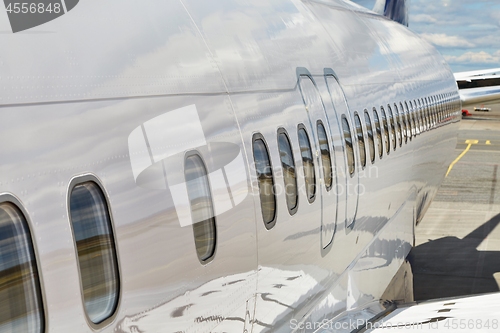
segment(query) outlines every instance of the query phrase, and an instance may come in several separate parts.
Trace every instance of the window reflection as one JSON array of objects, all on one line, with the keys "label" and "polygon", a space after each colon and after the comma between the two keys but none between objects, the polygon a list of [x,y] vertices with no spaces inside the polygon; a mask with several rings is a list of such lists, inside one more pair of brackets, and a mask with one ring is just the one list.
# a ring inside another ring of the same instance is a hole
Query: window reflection
[{"label": "window reflection", "polygon": [[320,121],[317,125],[318,138],[322,161],[323,173],[325,181],[325,185],[328,190],[332,187],[332,181],[333,177],[332,172],[332,166],[329,147],[328,142],[328,138],[323,124]]},{"label": "window reflection", "polygon": [[355,170],[355,164],[353,147],[353,143],[349,124],[345,115],[343,115],[342,118],[342,125],[344,136],[345,143],[346,147],[347,160],[348,164],[349,172],[351,176],[354,174]]},{"label": "window reflection", "polygon": [[401,118],[400,110],[398,110],[398,108],[396,104],[394,104],[394,115],[396,124],[398,141],[399,141],[399,145],[401,148],[403,140],[402,139],[403,135],[402,131]]},{"label": "window reflection", "polygon": [[416,116],[416,104],[412,104],[411,100],[410,102],[411,112],[411,116],[413,127],[413,137],[416,137],[418,133],[418,119]]},{"label": "window reflection", "polygon": [[381,127],[378,113],[374,107],[373,112],[374,120],[375,124],[377,140],[377,146],[379,154],[379,156],[381,159],[383,155],[383,151],[382,134]]},{"label": "window reflection", "polygon": [[299,144],[303,165],[304,178],[305,182],[306,190],[306,194],[310,202],[314,199],[316,190],[315,187],[316,182],[314,166],[314,162],[311,150],[310,142],[307,133],[303,127],[298,129],[298,134]]},{"label": "window reflection", "polygon": [[214,255],[216,242],[216,228],[214,215],[213,202],[210,190],[206,167],[203,161],[199,155],[194,154],[187,157],[185,161],[185,178],[187,186],[188,194],[191,206],[191,211],[195,244],[198,257],[201,262],[207,261]]},{"label": "window reflection", "polygon": [[366,154],[364,138],[362,128],[361,121],[358,114],[354,114],[354,119],[356,128],[357,138],[360,155],[361,164],[363,168],[366,166]]},{"label": "window reflection", "polygon": [[44,332],[44,318],[38,273],[30,233],[25,220],[20,211],[13,204],[3,202],[0,206],[0,332]]},{"label": "window reflection", "polygon": [[425,127],[423,113],[424,112],[422,104],[422,99],[418,99],[418,116],[420,127],[420,133],[422,133],[425,131]]},{"label": "window reflection", "polygon": [[365,110],[364,117],[365,115],[365,124],[367,132],[369,144],[368,143],[370,154],[370,159],[372,163],[375,161],[375,152],[374,137],[372,128],[371,121],[368,111]]},{"label": "window reflection", "polygon": [[400,103],[399,112],[400,112],[400,116],[402,120],[402,128],[404,140],[405,145],[408,141],[408,131],[407,120],[406,116],[408,111],[406,107],[406,113],[403,107],[402,103]]},{"label": "window reflection", "polygon": [[[410,140],[411,142],[413,137],[413,132],[412,115],[410,110],[408,106],[408,102],[405,101],[405,110],[407,121],[407,135]],[[410,104],[411,106],[411,101]]]},{"label": "window reflection", "polygon": [[267,148],[263,140],[259,138],[254,140],[253,147],[253,151],[255,164],[259,187],[262,214],[264,223],[268,224],[274,221],[276,212],[276,203],[274,191],[274,182],[272,169]]},{"label": "window reflection", "polygon": [[81,282],[85,307],[88,317],[94,324],[98,324],[113,315],[117,306],[120,289],[117,259],[113,234],[108,208],[103,193],[97,184],[93,182],[87,182],[75,186],[71,192],[70,201],[70,216],[77,248]]},{"label": "window reflection", "polygon": [[286,201],[289,211],[293,211],[297,206],[298,199],[297,190],[296,176],[295,165],[291,148],[290,142],[286,133],[282,130],[278,132],[278,143],[283,173],[284,180]]},{"label": "window reflection", "polygon": [[389,118],[391,127],[391,139],[392,145],[394,152],[396,149],[397,144],[396,141],[396,131],[394,117],[394,116],[391,108],[389,104],[387,107],[388,107]]},{"label": "window reflection", "polygon": [[388,126],[387,117],[385,111],[383,107],[381,107],[381,113],[384,130],[384,144],[386,148],[386,153],[389,154],[391,149],[390,147],[389,130]]}]

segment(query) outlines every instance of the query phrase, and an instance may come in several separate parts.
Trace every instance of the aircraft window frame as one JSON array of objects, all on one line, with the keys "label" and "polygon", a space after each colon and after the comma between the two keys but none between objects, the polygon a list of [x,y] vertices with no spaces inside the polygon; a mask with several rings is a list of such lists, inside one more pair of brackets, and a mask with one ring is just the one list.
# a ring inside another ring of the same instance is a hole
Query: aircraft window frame
[{"label": "aircraft window frame", "polygon": [[406,113],[402,102],[400,102],[399,105],[399,109],[401,113],[400,115],[402,120],[402,124],[403,138],[404,143],[407,144],[408,142],[408,133],[407,116],[406,118],[407,112]]},{"label": "aircraft window frame", "polygon": [[[273,169],[268,146],[264,136],[260,133],[255,133],[252,138],[252,151],[259,190],[259,195],[261,207],[261,213],[264,225],[268,230],[272,229],[276,223],[277,217],[277,202],[275,188],[275,183]],[[271,193],[267,193],[269,189],[269,184],[266,183],[266,179],[271,181],[270,187]],[[256,147],[260,145],[258,153],[256,155]],[[269,205],[272,205],[272,209],[270,209]],[[258,144],[259,140],[262,144]]]},{"label": "aircraft window frame", "polygon": [[399,145],[399,147],[402,147],[403,143],[403,135],[402,124],[401,126],[402,121],[401,114],[396,103],[394,103],[394,113],[397,126],[397,134]]},{"label": "aircraft window frame", "polygon": [[374,112],[373,113],[375,128],[377,136],[377,146],[379,158],[382,159],[383,157],[384,150],[383,145],[382,130],[380,122],[380,118],[378,113],[375,107],[373,107],[372,111]]},{"label": "aircraft window frame", "polygon": [[446,117],[449,107],[449,99],[448,94],[446,94],[444,103],[445,103],[444,107],[443,120],[446,121],[447,115]]},{"label": "aircraft window frame", "polygon": [[[306,127],[302,123],[297,126],[297,135],[302,164],[303,175],[305,186],[305,191],[307,199],[309,203],[313,203],[316,198],[316,175],[315,170],[314,155],[311,146],[311,142]],[[310,165],[307,164],[307,159],[310,159]]]},{"label": "aircraft window frame", "polygon": [[356,171],[356,161],[354,153],[354,142],[352,137],[351,128],[347,116],[344,114],[342,114],[341,119],[341,123],[343,134],[346,153],[347,161],[348,168],[350,177],[352,178]]},{"label": "aircraft window frame", "polygon": [[443,121],[443,116],[445,108],[445,98],[444,94],[441,94],[441,98],[440,103],[441,101],[440,108],[440,123],[444,122]]},{"label": "aircraft window frame", "polygon": [[453,110],[453,95],[450,95],[449,99],[448,100],[448,112],[446,112],[446,117],[449,123],[450,120],[449,118],[450,118],[451,113]]},{"label": "aircraft window frame", "polygon": [[447,97],[447,102],[445,103],[447,103],[445,115],[446,121],[448,121],[448,115],[451,109],[451,102],[449,94]]},{"label": "aircraft window frame", "polygon": [[391,133],[392,141],[391,141],[394,152],[397,148],[397,138],[395,125],[394,114],[390,105],[390,104],[387,105],[389,114],[389,120],[391,127]]},{"label": "aircraft window frame", "polygon": [[416,117],[416,104],[414,105],[411,100],[409,101],[410,105],[410,117],[413,125],[412,128],[412,132],[413,138],[415,138],[417,134],[417,127],[418,125]]},{"label": "aircraft window frame", "polygon": [[[297,180],[297,171],[295,162],[295,158],[293,153],[293,149],[290,138],[287,131],[281,126],[277,131],[277,143],[280,160],[281,165],[285,191],[284,192],[288,210],[291,216],[297,212],[299,204],[299,200]],[[293,165],[289,166],[285,165],[283,160],[281,143],[280,138],[286,139],[283,141],[287,146],[290,154],[288,158]],[[285,168],[290,167],[293,174],[291,178],[288,177],[288,173],[285,172]],[[289,194],[288,191],[289,185],[292,185],[293,193]],[[292,201],[291,197],[294,197],[294,200]]]},{"label": "aircraft window frame", "polygon": [[452,120],[452,115],[454,111],[455,107],[455,100],[453,92],[450,97],[450,109],[448,115],[450,123]]},{"label": "aircraft window frame", "polygon": [[387,115],[382,105],[380,108],[381,112],[382,122],[384,130],[384,139],[386,150],[386,154],[389,155],[391,151],[391,144],[390,146],[391,141],[390,136],[388,123],[387,119]]},{"label": "aircraft window frame", "polygon": [[[9,194],[1,194],[0,199],[0,274],[5,282],[1,294],[1,303],[0,322],[3,327],[8,329],[12,332],[20,332],[41,333],[45,332],[47,323],[46,316],[46,307],[36,245],[27,214],[20,202],[13,196]],[[4,311],[6,307],[9,311]]]},{"label": "aircraft window frame", "polygon": [[440,122],[441,108],[442,106],[441,101],[441,94],[438,94],[437,96],[436,115],[436,119],[438,126]]},{"label": "aircraft window frame", "polygon": [[452,114],[454,110],[454,98],[453,93],[450,97],[450,107],[447,117],[448,115],[449,121],[449,123],[452,119]]},{"label": "aircraft window frame", "polygon": [[449,96],[447,96],[446,105],[446,110],[444,115],[445,117],[445,121],[447,121],[448,115],[448,113],[450,109],[450,100]]},{"label": "aircraft window frame", "polygon": [[443,117],[444,119],[442,120],[446,120],[446,112],[448,112],[448,106],[449,108],[448,100],[449,102],[448,95],[449,94],[445,94],[444,101],[444,110]]},{"label": "aircraft window frame", "polygon": [[[333,167],[332,162],[331,153],[328,134],[324,125],[322,121],[318,120],[316,124],[316,128],[318,135],[318,146],[320,150],[322,168],[323,174],[323,178],[325,183],[325,187],[327,192],[331,190],[333,186]],[[321,137],[324,133],[324,138]],[[320,131],[320,127],[322,128]]]},{"label": "aircraft window frame", "polygon": [[437,122],[438,104],[438,100],[436,95],[434,95],[433,98],[433,119],[434,127],[436,126]]},{"label": "aircraft window frame", "polygon": [[405,103],[404,109],[407,123],[407,140],[409,137],[410,142],[412,141],[413,135],[413,130],[411,120],[411,115],[410,110],[408,106],[408,102],[407,101],[403,102]]},{"label": "aircraft window frame", "polygon": [[421,97],[419,100],[418,98],[419,109],[418,107],[419,118],[421,126],[421,130],[420,133],[424,133],[426,131],[425,122],[425,114],[424,109],[423,100]]},{"label": "aircraft window frame", "polygon": [[453,110],[453,94],[450,93],[450,96],[448,98],[448,112],[446,112],[446,117],[449,123],[450,120],[450,117],[451,113]]},{"label": "aircraft window frame", "polygon": [[[68,188],[67,202],[68,216],[72,234],[79,276],[83,306],[88,324],[95,329],[101,328],[113,321],[117,314],[121,301],[122,285],[120,263],[113,218],[108,197],[100,180],[92,174],[86,174],[72,179]],[[99,289],[104,284],[109,293],[107,305],[103,308],[99,301],[100,296],[94,296],[89,299],[87,294],[96,289],[96,267],[91,262],[101,257],[102,278],[99,284]],[[89,257],[91,248],[95,253],[96,247],[100,254]],[[96,246],[95,237],[105,238]],[[94,303],[101,305],[101,309],[91,309]],[[85,281],[88,272],[93,276],[91,281]],[[91,232],[98,233],[92,236]],[[92,212],[92,217],[87,216]]]},{"label": "aircraft window frame", "polygon": [[447,106],[445,116],[447,118],[449,117],[449,113],[451,110],[451,99],[449,95],[448,94],[447,101]]},{"label": "aircraft window frame", "polygon": [[435,102],[433,96],[430,96],[429,99],[430,109],[430,113],[431,129],[435,124],[434,118],[434,114]]},{"label": "aircraft window frame", "polygon": [[434,125],[434,118],[433,114],[434,104],[432,97],[433,96],[429,96],[429,112],[430,128],[432,129]]},{"label": "aircraft window frame", "polygon": [[450,123],[453,120],[452,117],[455,107],[455,101],[454,94],[451,94],[450,101],[450,109],[448,114],[449,120]]},{"label": "aircraft window frame", "polygon": [[455,99],[453,94],[452,93],[451,99],[449,115],[450,121],[452,121],[452,115],[454,111],[455,107]]},{"label": "aircraft window frame", "polygon": [[459,108],[459,100],[455,94],[455,99],[454,108],[452,114],[452,119],[453,121],[456,117],[456,114]]},{"label": "aircraft window frame", "polygon": [[448,113],[448,118],[450,118],[449,121],[453,120],[451,119],[451,115],[452,115],[454,108],[454,97],[453,94],[450,98],[450,109]]},{"label": "aircraft window frame", "polygon": [[439,119],[440,103],[440,95],[438,94],[436,95],[435,96],[435,121],[437,125],[439,123]]},{"label": "aircraft window frame", "polygon": [[414,104],[413,113],[415,121],[415,137],[418,135],[420,135],[420,123],[418,111],[418,105],[417,100],[413,100],[413,106]]},{"label": "aircraft window frame", "polygon": [[[193,231],[193,235],[196,253],[199,261],[202,265],[206,265],[213,260],[216,254],[218,236],[217,235],[217,227],[214,203],[208,171],[206,164],[202,156],[196,151],[190,151],[184,155],[184,176],[190,205]],[[200,205],[199,201],[203,202],[205,205]],[[195,176],[190,176],[192,171]]]},{"label": "aircraft window frame", "polygon": [[447,96],[445,96],[445,100],[444,103],[445,103],[444,107],[443,118],[443,122],[447,122],[446,121],[447,116],[446,115],[449,108],[449,97]]},{"label": "aircraft window frame", "polygon": [[449,107],[449,101],[448,96],[445,96],[444,104],[443,121],[446,122],[446,114]]},{"label": "aircraft window frame", "polygon": [[429,113],[430,127],[432,130],[434,123],[434,118],[433,114],[434,104],[432,98],[433,97],[429,97]]},{"label": "aircraft window frame", "polygon": [[442,101],[442,97],[441,94],[438,94],[437,97],[437,123],[439,124],[441,120]]},{"label": "aircraft window frame", "polygon": [[424,128],[424,131],[427,131],[428,129],[427,118],[426,111],[426,107],[425,100],[426,99],[422,98],[422,116]]},{"label": "aircraft window frame", "polygon": [[436,109],[437,105],[436,104],[436,100],[435,96],[431,96],[432,104],[432,114],[431,112],[432,118],[432,122],[434,128],[436,124]]},{"label": "aircraft window frame", "polygon": [[434,122],[434,126],[436,126],[437,122],[438,103],[438,100],[436,95],[433,96],[434,102],[434,111],[433,116]]},{"label": "aircraft window frame", "polygon": [[438,98],[438,123],[441,123],[442,119],[443,104],[443,96],[441,93]]},{"label": "aircraft window frame", "polygon": [[441,121],[441,116],[443,108],[443,97],[441,93],[438,97],[438,123],[442,122]]},{"label": "aircraft window frame", "polygon": [[354,113],[354,125],[356,137],[357,140],[360,157],[360,163],[363,170],[366,166],[367,156],[364,137],[364,133],[362,125],[361,119],[358,112],[356,110]]},{"label": "aircraft window frame", "polygon": [[433,96],[429,96],[429,114],[430,124],[431,130],[434,124],[434,114],[433,116],[434,110],[434,105]]},{"label": "aircraft window frame", "polygon": [[427,97],[425,97],[425,106],[424,110],[425,114],[425,118],[427,130],[428,132],[431,128],[431,120],[430,109],[430,105],[429,101]]},{"label": "aircraft window frame", "polygon": [[446,113],[448,109],[449,106],[448,101],[449,103],[448,94],[445,94],[444,107],[444,112],[443,117],[446,118]]},{"label": "aircraft window frame", "polygon": [[375,161],[376,156],[374,138],[373,128],[371,120],[371,118],[367,109],[364,110],[365,126],[368,139],[368,145],[370,154],[370,158],[372,165]]},{"label": "aircraft window frame", "polygon": [[[453,118],[452,117],[452,115],[455,109],[455,107],[456,103],[454,94],[452,94],[450,114],[450,118]],[[451,119],[450,119],[450,121],[453,120]]]}]

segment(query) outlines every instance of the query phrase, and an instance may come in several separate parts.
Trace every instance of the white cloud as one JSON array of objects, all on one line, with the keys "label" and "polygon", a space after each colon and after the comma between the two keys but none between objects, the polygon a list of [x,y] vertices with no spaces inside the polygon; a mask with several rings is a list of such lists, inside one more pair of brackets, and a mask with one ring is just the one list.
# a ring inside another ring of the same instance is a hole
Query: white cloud
[{"label": "white cloud", "polygon": [[445,7],[447,7],[451,5],[451,0],[442,0],[442,5]]},{"label": "white cloud", "polygon": [[473,24],[468,26],[468,30],[483,31],[495,33],[496,31],[497,33],[498,27],[495,25],[487,23],[482,23],[484,24]]},{"label": "white cloud", "polygon": [[424,23],[436,23],[437,21],[438,20],[434,17],[430,15],[426,14],[419,14],[415,15],[410,15],[410,19],[413,24],[413,22]]},{"label": "white cloud", "polygon": [[428,33],[424,33],[420,35],[422,38],[435,45],[443,47],[474,47],[475,45],[463,38],[456,36],[449,36],[443,33],[439,34]]},{"label": "white cloud", "polygon": [[490,13],[490,16],[498,23],[500,23],[500,11],[494,11]]},{"label": "white cloud", "polygon": [[444,56],[447,61],[451,63],[468,63],[487,64],[500,63],[500,51],[498,51],[493,54],[488,53],[484,51],[478,52],[467,52],[459,56]]}]

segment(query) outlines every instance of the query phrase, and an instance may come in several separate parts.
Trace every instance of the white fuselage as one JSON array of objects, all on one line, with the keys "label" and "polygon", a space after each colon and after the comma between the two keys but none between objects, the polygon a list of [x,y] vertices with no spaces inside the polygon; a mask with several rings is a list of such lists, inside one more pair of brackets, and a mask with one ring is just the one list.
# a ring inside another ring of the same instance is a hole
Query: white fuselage
[{"label": "white fuselage", "polygon": [[[1,36],[0,63],[0,192],[4,198],[15,197],[30,227],[39,272],[46,332],[192,332],[265,332],[316,331],[299,324],[340,318],[348,312],[364,318],[360,310],[377,304],[413,246],[414,226],[420,221],[445,174],[453,155],[460,109],[456,84],[452,73],[436,50],[403,26],[342,0],[213,1],[199,0],[138,1],[122,0],[95,3],[84,0],[67,15],[24,33]],[[68,204],[71,185],[84,174],[98,180],[108,201],[115,242],[120,284],[117,307],[107,321],[93,325],[86,315],[76,249]],[[194,219],[186,191],[184,170],[186,157],[195,152],[203,159],[208,173],[216,228],[215,252],[207,262],[200,261],[196,250],[192,223]],[[264,225],[252,143],[257,132],[265,140],[272,165],[276,196],[275,219],[272,227]],[[294,212],[287,207],[277,133],[285,129],[291,144],[297,177],[298,201]],[[301,123],[311,140],[317,189],[313,202],[306,197],[302,159],[297,133]],[[325,125],[332,162],[334,190],[326,191],[316,131],[318,119]],[[348,155],[341,117],[346,116],[352,136],[355,170],[350,176]],[[407,139],[389,120],[388,104],[395,114],[395,104],[407,123]],[[366,161],[363,166],[354,115],[360,114]],[[371,159],[365,109],[374,133],[374,163]],[[381,120],[382,158],[377,141],[374,107]],[[388,155],[381,106],[387,114],[390,146]],[[435,121],[428,128],[417,121],[424,111]]]}]

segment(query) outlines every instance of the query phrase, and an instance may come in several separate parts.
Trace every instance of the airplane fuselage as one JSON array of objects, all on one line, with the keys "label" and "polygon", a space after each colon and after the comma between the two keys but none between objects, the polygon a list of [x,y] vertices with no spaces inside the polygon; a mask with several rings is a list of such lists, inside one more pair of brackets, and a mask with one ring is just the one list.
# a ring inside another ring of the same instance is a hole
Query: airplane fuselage
[{"label": "airplane fuselage", "polygon": [[[46,332],[265,332],[314,331],[318,328],[306,325],[332,319],[342,321],[349,312],[355,320],[384,309],[379,303],[413,246],[415,224],[421,220],[451,162],[461,108],[454,76],[437,51],[405,27],[345,1],[220,1],[183,0],[154,2],[114,1],[97,5],[83,1],[67,15],[24,33],[0,36],[5,46],[0,51],[0,103],[2,147],[0,151],[0,199],[17,207],[30,233],[36,271],[33,284],[39,284],[39,317]],[[109,222],[108,231],[94,234],[108,237],[96,247],[81,245],[73,199],[81,185],[91,185]],[[97,277],[113,280],[107,288],[87,281]],[[273,174],[258,175],[259,166]],[[102,299],[113,300],[103,307]]]}]

